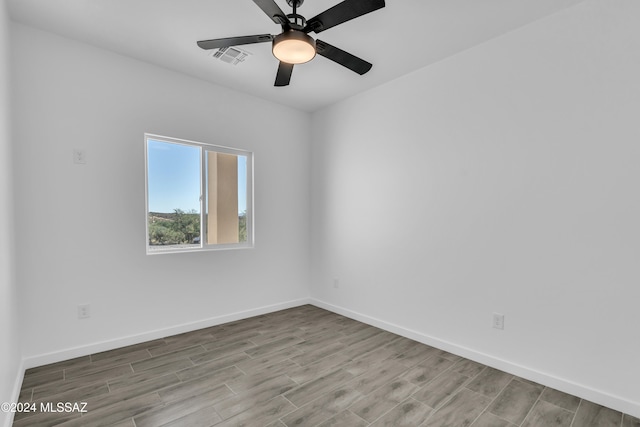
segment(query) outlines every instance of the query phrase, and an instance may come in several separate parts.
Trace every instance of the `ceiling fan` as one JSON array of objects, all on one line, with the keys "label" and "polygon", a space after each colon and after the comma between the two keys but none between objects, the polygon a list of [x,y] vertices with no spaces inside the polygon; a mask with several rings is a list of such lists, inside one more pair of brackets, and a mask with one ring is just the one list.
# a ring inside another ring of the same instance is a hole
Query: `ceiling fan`
[{"label": "ceiling fan", "polygon": [[294,65],[308,62],[318,54],[335,62],[361,75],[371,70],[372,64],[321,40],[315,40],[307,34],[311,32],[318,33],[348,21],[379,9],[385,6],[385,0],[345,0],[308,20],[297,13],[297,8],[303,4],[304,0],[286,0],[289,6],[293,7],[293,13],[285,14],[273,0],[252,0],[271,19],[282,27],[282,32],[277,35],[265,34],[234,37],[197,41],[198,46],[206,50],[256,43],[271,42],[273,55],[280,61],[274,86],[285,86],[289,85]]}]

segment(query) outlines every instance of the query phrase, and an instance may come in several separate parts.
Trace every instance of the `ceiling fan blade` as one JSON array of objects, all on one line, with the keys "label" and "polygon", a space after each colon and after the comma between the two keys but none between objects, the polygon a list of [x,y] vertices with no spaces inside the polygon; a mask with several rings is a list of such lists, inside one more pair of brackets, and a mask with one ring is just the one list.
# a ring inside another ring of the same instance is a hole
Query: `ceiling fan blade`
[{"label": "ceiling fan blade", "polygon": [[365,74],[372,68],[372,64],[357,57],[349,53],[320,40],[316,40],[316,50],[317,54],[321,55],[361,75]]},{"label": "ceiling fan blade", "polygon": [[263,34],[261,35],[256,35],[235,37],[223,38],[208,40],[198,41],[197,43],[200,48],[207,50],[226,47],[256,43],[269,42],[273,40],[273,36],[269,34]]},{"label": "ceiling fan blade", "polygon": [[282,62],[280,62],[279,65],[274,86],[279,87],[285,86],[289,85],[294,65]]},{"label": "ceiling fan blade", "polygon": [[266,15],[276,23],[288,28],[290,23],[285,14],[275,2],[274,0],[253,0],[256,5],[261,8]]},{"label": "ceiling fan blade", "polygon": [[385,6],[385,0],[346,0],[308,20],[304,30],[307,33],[312,31],[318,33],[350,20],[361,16],[379,9]]}]

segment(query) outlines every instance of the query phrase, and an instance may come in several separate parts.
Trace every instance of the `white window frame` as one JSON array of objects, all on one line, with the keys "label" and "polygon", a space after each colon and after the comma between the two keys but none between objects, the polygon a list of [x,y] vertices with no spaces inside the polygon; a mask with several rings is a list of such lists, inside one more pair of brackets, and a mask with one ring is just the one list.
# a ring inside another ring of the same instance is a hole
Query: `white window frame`
[{"label": "white window frame", "polygon": [[[144,133],[145,170],[145,245],[147,255],[225,250],[250,249],[254,247],[254,196],[253,192],[254,184],[254,154],[250,151],[224,146],[164,136],[148,133]],[[200,243],[198,247],[192,245],[180,248],[175,245],[168,245],[166,249],[161,246],[150,249],[149,240],[149,179],[148,150],[149,140],[198,147],[200,152]],[[207,200],[206,196],[207,180],[206,165],[207,159],[206,152],[209,151],[247,157],[246,169],[247,173],[246,182],[246,224],[247,238],[246,242],[219,244],[206,244],[207,228],[207,222],[205,217]]]}]

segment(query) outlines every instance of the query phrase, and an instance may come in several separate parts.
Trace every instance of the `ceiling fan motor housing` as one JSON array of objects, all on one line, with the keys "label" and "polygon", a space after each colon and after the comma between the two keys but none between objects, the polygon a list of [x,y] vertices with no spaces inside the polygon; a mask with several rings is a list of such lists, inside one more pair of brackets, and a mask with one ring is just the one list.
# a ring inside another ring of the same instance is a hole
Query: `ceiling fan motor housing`
[{"label": "ceiling fan motor housing", "polygon": [[304,0],[286,0],[288,5],[291,7],[300,7],[304,2]]}]

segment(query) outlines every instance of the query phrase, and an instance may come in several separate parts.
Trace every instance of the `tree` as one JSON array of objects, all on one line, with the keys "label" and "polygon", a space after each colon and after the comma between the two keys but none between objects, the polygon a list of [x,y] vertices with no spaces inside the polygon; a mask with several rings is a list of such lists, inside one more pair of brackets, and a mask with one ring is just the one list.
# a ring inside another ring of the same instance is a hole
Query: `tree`
[{"label": "tree", "polygon": [[246,224],[247,219],[246,210],[239,215],[239,242],[246,242],[247,240],[247,222]]},{"label": "tree", "polygon": [[166,226],[166,222],[160,222],[150,223],[149,228],[149,237],[151,245],[157,245],[176,244],[181,243],[184,239],[184,235]]},{"label": "tree", "polygon": [[193,210],[188,213],[180,209],[176,208],[174,211],[174,216],[172,224],[172,229],[178,233],[183,234],[183,241],[179,243],[190,243],[194,237],[198,236],[200,233],[199,214]]},{"label": "tree", "polygon": [[200,214],[193,210],[187,212],[176,208],[172,214],[149,214],[149,245],[181,244],[192,243],[193,239],[200,235]]}]

